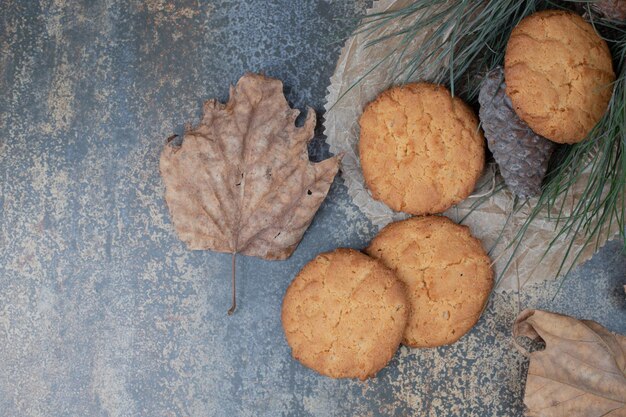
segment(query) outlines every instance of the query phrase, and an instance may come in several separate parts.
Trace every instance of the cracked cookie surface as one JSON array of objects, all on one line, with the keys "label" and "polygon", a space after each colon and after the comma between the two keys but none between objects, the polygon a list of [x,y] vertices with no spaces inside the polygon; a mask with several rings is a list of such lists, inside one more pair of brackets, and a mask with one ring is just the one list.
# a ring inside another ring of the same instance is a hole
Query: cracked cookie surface
[{"label": "cracked cookie surface", "polygon": [[558,143],[577,143],[584,139],[603,116],[612,94],[612,83],[615,79],[610,51],[606,43],[580,15],[565,11],[547,10],[535,13],[523,19],[512,31],[505,54],[505,69],[506,91],[518,116],[536,133]]},{"label": "cracked cookie surface", "polygon": [[394,274],[380,262],[360,252],[350,249],[338,249],[331,252],[321,254],[304,266],[288,288],[282,304],[282,321],[287,341],[294,357],[304,365],[324,375],[335,378],[358,378],[362,380],[373,376],[389,362],[400,344],[408,316],[408,303],[404,285]]},{"label": "cracked cookie surface", "polygon": [[395,272],[397,277],[406,285],[411,311],[403,339],[404,344],[413,347],[433,347],[453,343],[470,330],[477,322],[493,286],[493,272],[491,268],[491,261],[483,249],[479,240],[473,237],[467,227],[456,224],[444,216],[415,217],[388,225],[374,238],[365,252],[371,256],[378,259]]},{"label": "cracked cookie surface", "polygon": [[440,213],[464,199],[472,192],[484,166],[485,156],[484,137],[478,126],[478,120],[472,110],[460,99],[452,96],[444,86],[426,83],[413,83],[391,88],[383,92],[373,101],[367,105],[359,121],[360,127],[359,153],[365,181],[374,198],[383,202],[394,210],[415,214]]}]

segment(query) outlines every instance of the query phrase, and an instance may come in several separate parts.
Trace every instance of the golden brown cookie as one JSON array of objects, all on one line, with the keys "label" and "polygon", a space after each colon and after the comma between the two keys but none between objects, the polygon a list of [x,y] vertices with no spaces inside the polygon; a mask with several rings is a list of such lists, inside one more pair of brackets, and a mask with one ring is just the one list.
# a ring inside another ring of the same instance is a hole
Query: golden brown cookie
[{"label": "golden brown cookie", "polygon": [[526,122],[534,132],[558,143],[574,143],[582,141],[603,116],[612,94],[612,83],[615,79],[610,51],[605,41],[598,36],[593,27],[577,14],[565,11],[548,10],[535,13],[523,19],[513,30],[508,43],[505,58],[505,71],[506,91],[518,116]]},{"label": "golden brown cookie", "polygon": [[472,110],[460,99],[452,96],[444,86],[426,83],[415,83],[392,88],[385,91],[366,107],[360,119],[360,132],[359,153],[365,181],[375,199],[382,201],[394,210],[415,214],[440,213],[464,199],[472,192],[484,166],[484,137],[478,127],[478,121]]},{"label": "golden brown cookie", "polygon": [[415,217],[388,225],[375,237],[366,251],[370,256],[380,259],[386,266],[395,271],[397,277],[405,283],[411,308],[408,324],[405,330],[403,343],[412,347],[432,347],[453,343],[470,330],[477,322],[493,286],[493,274],[490,260],[484,251],[479,240],[471,236],[468,227],[456,224],[444,216]]},{"label": "golden brown cookie", "polygon": [[287,289],[282,308],[282,321],[287,341],[291,348],[293,356],[303,364],[321,374],[335,378],[358,378],[363,380],[374,375],[390,361],[401,342],[408,315],[408,305],[404,286],[390,270],[377,261],[360,252],[349,249],[338,249],[332,252],[320,254],[303,268]]},{"label": "golden brown cookie", "polygon": [[425,83],[417,83],[392,88],[382,93],[372,102],[368,104],[359,121],[361,127],[359,150],[365,181],[374,198],[383,202],[394,210],[415,214],[440,213],[467,197],[473,190],[485,164],[485,147],[483,135],[478,126],[478,121],[472,110],[461,99],[451,96],[449,91],[443,86]]}]

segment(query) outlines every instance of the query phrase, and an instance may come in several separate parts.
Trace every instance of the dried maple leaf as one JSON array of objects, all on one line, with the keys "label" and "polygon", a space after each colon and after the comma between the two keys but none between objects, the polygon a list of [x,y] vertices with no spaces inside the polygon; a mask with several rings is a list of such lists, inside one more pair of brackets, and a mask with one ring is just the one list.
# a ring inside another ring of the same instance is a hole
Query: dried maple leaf
[{"label": "dried maple leaf", "polygon": [[513,332],[514,337],[524,336],[545,342],[545,349],[530,353],[530,363],[525,391],[524,403],[528,408],[528,416],[557,417],[597,417],[604,416],[611,417],[626,416],[626,337],[611,333],[596,322],[576,319],[566,316],[539,310],[525,310],[518,317],[514,325]]},{"label": "dried maple leaf", "polygon": [[228,103],[223,104],[214,99],[204,103],[203,116],[198,125],[186,131],[183,137],[176,140],[169,139],[161,154],[160,169],[166,190],[165,197],[177,234],[189,249],[211,250],[233,254],[233,311],[235,306],[234,289],[234,254],[242,254],[274,260],[288,258],[295,249],[325,197],[338,170],[339,158],[333,157],[318,163],[309,162],[306,143],[312,138],[315,125],[315,112],[309,108],[303,127],[296,127],[295,121],[300,111],[290,108],[283,94],[283,82],[256,74],[245,74],[231,90]]}]

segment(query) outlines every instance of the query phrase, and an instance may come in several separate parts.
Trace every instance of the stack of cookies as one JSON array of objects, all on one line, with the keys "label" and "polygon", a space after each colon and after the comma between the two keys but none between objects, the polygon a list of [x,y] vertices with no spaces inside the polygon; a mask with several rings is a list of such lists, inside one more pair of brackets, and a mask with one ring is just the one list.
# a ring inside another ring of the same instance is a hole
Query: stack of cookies
[{"label": "stack of cookies", "polygon": [[[493,273],[490,260],[479,241],[467,229],[438,214],[468,197],[473,190],[485,164],[485,139],[473,110],[443,86],[423,82],[394,87],[382,93],[366,107],[360,119],[359,153],[365,181],[373,197],[395,210],[419,216],[387,225],[362,253],[351,249],[341,249],[319,255],[304,267],[288,288],[283,302],[282,319],[287,341],[295,358],[321,374],[336,378],[369,378],[389,362],[400,344],[418,348],[434,347],[454,343],[476,324],[493,288]],[[525,18],[512,33],[506,52],[504,71],[506,86],[498,78],[481,93],[481,106],[507,105],[509,110],[493,113],[504,117],[485,124],[491,144],[508,140],[512,146],[499,146],[496,158],[520,160],[541,153],[541,169],[545,169],[552,148],[540,142],[576,143],[584,139],[602,117],[611,95],[609,86],[614,79],[608,48],[589,24],[577,15],[561,11],[544,11]],[[531,174],[516,183],[521,193],[539,189],[540,183]],[[511,155],[510,149],[521,149],[526,153]],[[535,133],[520,135],[529,125]],[[522,136],[529,139],[527,144],[517,143]],[[534,166],[519,163],[515,166]]]},{"label": "stack of cookies", "polygon": [[294,357],[306,366],[324,375],[335,378],[358,378],[362,380],[373,376],[389,362],[401,343],[411,347],[435,347],[455,342],[476,324],[485,305],[493,285],[493,275],[489,259],[478,240],[471,236],[467,227],[458,225],[443,216],[422,216],[390,224],[382,230],[363,253],[350,249],[340,249],[319,255],[305,266],[288,287],[282,306],[282,321],[287,341]]},{"label": "stack of cookies", "polygon": [[364,176],[373,197],[394,209],[420,216],[388,225],[373,240],[363,253],[349,249],[340,249],[320,255],[304,267],[288,288],[283,302],[282,319],[287,341],[295,358],[321,374],[336,378],[367,378],[374,375],[389,362],[400,344],[420,348],[441,346],[455,342],[477,323],[493,286],[491,262],[478,240],[470,235],[469,229],[437,214],[466,198],[473,190],[485,164],[485,140],[472,109],[443,86],[427,83],[414,83],[392,88],[382,93],[366,107],[360,119],[361,126],[359,149]]}]

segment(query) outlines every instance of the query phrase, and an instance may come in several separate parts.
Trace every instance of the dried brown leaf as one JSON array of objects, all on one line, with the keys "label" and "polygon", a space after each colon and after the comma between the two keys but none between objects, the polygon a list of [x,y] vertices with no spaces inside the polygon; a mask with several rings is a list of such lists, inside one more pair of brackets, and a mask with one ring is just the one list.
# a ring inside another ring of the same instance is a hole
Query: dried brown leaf
[{"label": "dried brown leaf", "polygon": [[[160,168],[166,190],[165,197],[178,237],[191,249],[209,250],[260,257],[273,260],[287,258],[292,254],[325,197],[338,170],[339,158],[333,157],[319,163],[310,163],[306,144],[313,136],[315,124],[315,112],[309,108],[303,127],[296,127],[295,122],[300,111],[290,108],[283,94],[283,87],[281,81],[255,74],[245,74],[230,91],[230,99],[225,105],[213,99],[205,102],[202,119],[198,125],[186,131],[182,138],[170,138],[161,155]],[[234,260],[233,256],[233,305],[229,313],[235,309],[234,290]]]},{"label": "dried brown leaf", "polygon": [[528,409],[527,416],[558,417],[564,416],[571,417],[626,417],[626,337],[612,333],[597,323],[539,310],[524,310],[518,317],[514,325],[513,332],[514,337],[524,336],[545,342],[545,349],[529,353],[530,361],[525,391],[524,402]]}]

